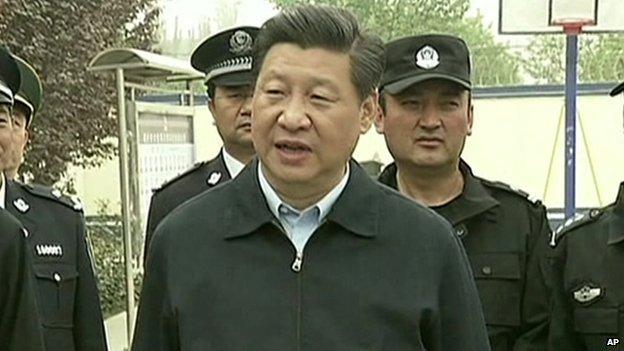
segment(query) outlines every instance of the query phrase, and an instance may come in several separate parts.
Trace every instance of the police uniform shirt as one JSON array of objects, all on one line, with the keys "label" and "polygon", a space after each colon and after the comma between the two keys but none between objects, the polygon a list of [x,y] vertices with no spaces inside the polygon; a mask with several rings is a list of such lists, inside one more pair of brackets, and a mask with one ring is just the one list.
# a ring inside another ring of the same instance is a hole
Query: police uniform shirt
[{"label": "police uniform shirt", "polygon": [[2,285],[0,289],[0,351],[43,351],[44,347],[38,309],[36,301],[36,295],[32,264],[26,245],[26,239],[21,224],[4,209],[0,209],[0,281]]},{"label": "police uniform shirt", "polygon": [[2,208],[6,208],[6,204],[5,206],[6,200],[6,177],[5,177],[3,172],[0,171],[0,183],[1,181],[0,190],[0,207]]},{"label": "police uniform shirt", "polygon": [[64,196],[60,191],[34,184],[23,184],[16,181],[7,181],[7,210],[23,224],[28,233],[28,246],[32,257],[46,349],[48,351],[103,351],[107,349],[100,301],[86,236],[86,232],[82,206],[77,199]]},{"label": "police uniform shirt", "polygon": [[[545,350],[547,339],[549,306],[548,289],[544,276],[547,265],[545,257],[550,235],[545,208],[541,203],[529,200],[526,194],[503,183],[490,181],[474,176],[469,166],[462,160],[459,167],[464,179],[464,189],[460,195],[446,204],[432,208],[450,222],[463,243],[471,265],[483,306],[485,319],[493,351]],[[397,166],[393,163],[384,170],[378,179],[383,183],[397,190]]]},{"label": "police uniform shirt", "polygon": [[551,243],[553,247],[550,253],[552,266],[552,279],[555,284],[554,304],[552,313],[550,346],[553,351],[605,351],[624,350],[624,183],[621,183],[615,203],[604,208],[591,210],[586,214],[571,218],[556,230]]},{"label": "police uniform shirt", "polygon": [[186,201],[199,194],[205,191],[231,180],[230,171],[228,168],[232,168],[232,172],[236,172],[237,168],[236,162],[229,162],[231,167],[227,167],[226,158],[233,158],[226,153],[223,147],[217,156],[211,160],[198,163],[188,170],[166,182],[160,188],[155,189],[151,198],[147,221],[144,251],[144,266],[146,266],[149,256],[149,248],[155,229],[166,216],[177,207]]},{"label": "police uniform shirt", "polygon": [[225,165],[229,174],[230,178],[234,178],[242,171],[245,166],[245,164],[241,162],[237,159],[232,156],[227,152],[226,148],[222,148],[223,157]]},{"label": "police uniform shirt", "polygon": [[278,220],[296,249],[299,257],[303,256],[304,248],[306,243],[325,218],[335,202],[346,186],[349,176],[349,166],[347,164],[345,173],[340,182],[320,200],[315,204],[303,210],[298,210],[283,201],[275,191],[264,175],[262,169],[261,162],[258,162],[258,175],[260,187],[271,211]]}]

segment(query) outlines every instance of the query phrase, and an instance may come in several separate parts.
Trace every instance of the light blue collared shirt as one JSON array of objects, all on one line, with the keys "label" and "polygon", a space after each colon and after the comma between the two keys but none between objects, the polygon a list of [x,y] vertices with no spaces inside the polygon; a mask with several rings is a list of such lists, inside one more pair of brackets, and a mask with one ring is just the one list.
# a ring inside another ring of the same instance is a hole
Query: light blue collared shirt
[{"label": "light blue collared shirt", "polygon": [[280,222],[288,237],[296,249],[298,253],[303,253],[305,245],[314,232],[321,224],[346,186],[350,172],[348,163],[345,174],[339,183],[319,201],[301,212],[283,201],[269,183],[262,171],[261,163],[258,161],[258,175],[260,186],[269,207],[271,211]]}]

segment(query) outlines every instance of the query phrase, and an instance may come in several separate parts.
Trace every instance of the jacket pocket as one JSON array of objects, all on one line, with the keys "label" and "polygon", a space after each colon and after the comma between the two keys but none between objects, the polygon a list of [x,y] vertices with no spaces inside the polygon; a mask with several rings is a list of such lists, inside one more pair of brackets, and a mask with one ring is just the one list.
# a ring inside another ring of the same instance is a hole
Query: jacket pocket
[{"label": "jacket pocket", "polygon": [[54,328],[72,328],[75,296],[78,273],[74,266],[65,264],[53,263],[55,264],[35,264],[34,269],[37,280],[39,302],[44,326]]},{"label": "jacket pocket", "polygon": [[[618,338],[619,318],[619,312],[617,308],[576,308],[574,311],[574,326],[575,330],[583,341],[588,350],[621,350],[623,345],[614,345],[609,348],[607,343],[610,338]],[[619,340],[620,343],[624,340]]]},{"label": "jacket pocket", "polygon": [[520,325],[521,319],[520,315],[521,297],[521,273],[519,255],[515,253],[481,253],[469,255],[469,258],[483,307],[486,324],[490,326],[504,326],[515,327]]}]

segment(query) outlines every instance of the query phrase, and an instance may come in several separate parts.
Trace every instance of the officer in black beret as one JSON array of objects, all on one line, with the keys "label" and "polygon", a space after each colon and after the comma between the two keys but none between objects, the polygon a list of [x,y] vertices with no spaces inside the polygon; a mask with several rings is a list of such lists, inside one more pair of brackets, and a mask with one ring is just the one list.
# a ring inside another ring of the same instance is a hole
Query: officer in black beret
[{"label": "officer in black beret", "polygon": [[255,153],[251,139],[251,112],[250,105],[252,93],[252,79],[251,72],[253,43],[258,31],[257,27],[237,27],[216,34],[203,41],[193,52],[191,58],[191,65],[198,70],[206,73],[205,84],[207,88],[208,106],[213,117],[218,131],[223,141],[223,146],[217,157],[209,161],[199,163],[155,190],[150,203],[145,242],[144,263],[147,263],[148,251],[154,230],[164,217],[180,204],[200,193],[235,177],[252,158]]},{"label": "officer in black beret", "polygon": [[395,162],[386,167],[378,179],[410,198],[431,208],[448,220],[463,243],[473,268],[473,272],[482,302],[492,350],[544,350],[548,333],[548,298],[543,276],[546,265],[544,258],[550,234],[545,208],[540,202],[528,198],[527,194],[502,183],[477,177],[461,156],[466,138],[472,131],[473,120],[471,62],[468,47],[462,39],[445,35],[419,35],[387,42],[387,64],[380,86],[380,100],[382,112],[376,117],[376,128],[384,137]]},{"label": "officer in black beret", "polygon": [[[25,233],[20,223],[5,210],[6,181],[0,171],[0,281],[2,285],[0,289],[0,350],[15,351],[44,351],[41,328],[39,321],[39,313],[36,302],[36,293],[31,259],[26,246]],[[4,168],[7,146],[10,142],[12,124],[11,111],[13,102],[20,85],[20,77],[18,68],[14,60],[8,51],[0,46],[0,166]]]},{"label": "officer in black beret", "polygon": [[[85,221],[81,203],[77,198],[63,195],[59,190],[39,185],[22,183],[15,180],[7,180],[6,209],[24,225],[28,233],[28,244],[33,258],[37,289],[46,350],[51,351],[101,351],[107,348],[99,296],[86,237]],[[22,79],[19,92],[15,97],[13,139],[12,149],[18,148],[12,154],[13,163],[6,170],[15,174],[21,163],[21,156],[28,137],[27,129],[35,116],[40,104],[42,92],[40,80],[32,67],[22,59],[15,57],[21,73]],[[20,154],[19,160],[14,156]]]},{"label": "officer in black beret", "polygon": [[[583,215],[579,214],[566,220],[554,233],[551,243],[552,280],[555,287],[553,308],[551,321],[550,346],[552,351],[563,351],[624,350],[624,279],[622,279],[622,269],[624,265],[624,181],[620,186],[615,202],[603,208],[592,209]],[[611,90],[611,96],[616,96],[624,91],[624,82]]]}]

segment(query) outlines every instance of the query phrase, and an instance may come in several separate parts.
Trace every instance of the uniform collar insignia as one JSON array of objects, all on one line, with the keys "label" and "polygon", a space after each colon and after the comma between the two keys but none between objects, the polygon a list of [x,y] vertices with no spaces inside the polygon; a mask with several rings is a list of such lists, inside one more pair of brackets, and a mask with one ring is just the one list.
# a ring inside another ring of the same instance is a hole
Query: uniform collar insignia
[{"label": "uniform collar insignia", "polygon": [[240,55],[248,53],[252,50],[253,40],[250,34],[242,30],[238,30],[230,37],[229,42],[229,51],[236,55]]},{"label": "uniform collar insignia", "polygon": [[30,207],[28,203],[22,198],[19,198],[15,200],[14,199],[13,204],[17,210],[23,213],[27,212],[28,211]]},{"label": "uniform collar insignia", "polygon": [[215,185],[218,183],[222,176],[221,172],[215,171],[210,174],[208,179],[206,180],[207,184],[211,185]]},{"label": "uniform collar insignia", "polygon": [[39,244],[35,246],[37,256],[44,257],[61,257],[63,254],[63,249],[61,245],[57,244]]},{"label": "uniform collar insignia", "polygon": [[431,69],[436,67],[440,64],[439,55],[435,48],[428,45],[426,45],[419,50],[415,55],[416,61],[416,65],[421,68],[426,69]]},{"label": "uniform collar insignia", "polygon": [[593,302],[604,294],[604,290],[601,288],[591,284],[585,284],[577,290],[573,292],[573,298],[578,302],[582,304],[589,304]]}]

